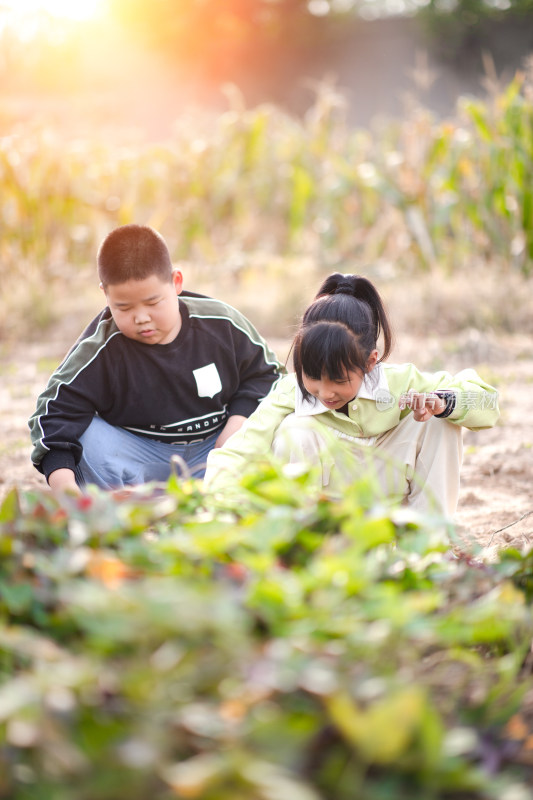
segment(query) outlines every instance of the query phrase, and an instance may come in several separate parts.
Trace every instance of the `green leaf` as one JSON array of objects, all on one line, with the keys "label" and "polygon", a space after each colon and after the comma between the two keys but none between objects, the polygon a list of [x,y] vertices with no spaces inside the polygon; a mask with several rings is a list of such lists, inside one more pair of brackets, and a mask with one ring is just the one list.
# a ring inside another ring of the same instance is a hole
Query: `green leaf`
[{"label": "green leaf", "polygon": [[31,606],[34,600],[34,592],[32,586],[27,583],[17,583],[9,584],[5,582],[0,582],[0,596],[4,601],[10,612],[14,614],[20,614],[28,610]]},{"label": "green leaf", "polygon": [[20,511],[18,496],[18,492],[16,488],[12,488],[5,496],[0,507],[0,524],[16,521],[15,520]]}]

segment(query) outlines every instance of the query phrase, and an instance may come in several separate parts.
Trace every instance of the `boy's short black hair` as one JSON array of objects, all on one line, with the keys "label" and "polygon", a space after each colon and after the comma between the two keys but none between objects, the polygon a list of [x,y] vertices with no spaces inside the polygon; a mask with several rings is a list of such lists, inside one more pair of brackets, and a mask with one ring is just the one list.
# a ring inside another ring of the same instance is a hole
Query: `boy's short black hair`
[{"label": "boy's short black hair", "polygon": [[155,274],[164,281],[172,281],[172,264],[168,248],[162,236],[151,227],[134,224],[128,224],[112,230],[103,241],[98,251],[97,258],[97,264],[99,277],[104,289],[109,285],[114,285],[126,282],[130,280],[142,280]]}]

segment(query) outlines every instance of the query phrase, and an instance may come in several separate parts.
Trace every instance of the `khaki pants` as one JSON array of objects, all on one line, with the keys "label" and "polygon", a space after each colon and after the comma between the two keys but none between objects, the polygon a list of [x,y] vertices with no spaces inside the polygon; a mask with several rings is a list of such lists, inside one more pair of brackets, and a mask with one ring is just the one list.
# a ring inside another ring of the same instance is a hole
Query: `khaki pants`
[{"label": "khaki pants", "polygon": [[333,495],[341,494],[344,487],[364,474],[374,474],[378,487],[391,502],[401,502],[422,513],[434,512],[452,518],[457,507],[462,459],[462,428],[444,420],[433,418],[426,422],[417,422],[410,413],[394,428],[378,437],[369,445],[362,440],[339,433],[317,421],[317,417],[301,417],[291,414],[280,424],[273,443],[273,452],[278,458],[289,463],[315,464],[321,467],[322,487]]}]

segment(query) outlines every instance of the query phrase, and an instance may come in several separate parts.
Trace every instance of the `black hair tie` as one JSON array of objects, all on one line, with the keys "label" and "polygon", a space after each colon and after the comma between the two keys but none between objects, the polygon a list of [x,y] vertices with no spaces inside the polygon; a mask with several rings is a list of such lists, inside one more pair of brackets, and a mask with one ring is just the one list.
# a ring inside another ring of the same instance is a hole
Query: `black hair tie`
[{"label": "black hair tie", "polygon": [[334,293],[337,294],[347,294],[354,295],[354,286],[352,281],[342,280],[337,286]]}]

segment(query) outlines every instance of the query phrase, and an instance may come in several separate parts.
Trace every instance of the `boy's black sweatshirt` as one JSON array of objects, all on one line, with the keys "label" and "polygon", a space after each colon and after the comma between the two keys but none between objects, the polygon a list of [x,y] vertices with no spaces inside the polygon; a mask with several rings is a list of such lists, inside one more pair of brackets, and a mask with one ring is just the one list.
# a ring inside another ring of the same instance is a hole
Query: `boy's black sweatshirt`
[{"label": "boy's black sweatshirt", "polygon": [[118,330],[108,307],[92,321],[51,377],[45,390],[39,397],[36,410],[29,422],[33,445],[32,462],[46,476],[60,468],[74,469],[81,457],[82,449],[79,439],[96,414],[112,425],[122,427],[136,434],[171,443],[189,443],[204,439],[223,427],[230,415],[249,416],[268,392],[283,370],[275,355],[249,321],[235,309],[220,301],[184,292],[179,299],[182,322],[180,331],[173,343],[150,345],[126,337]]}]

